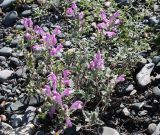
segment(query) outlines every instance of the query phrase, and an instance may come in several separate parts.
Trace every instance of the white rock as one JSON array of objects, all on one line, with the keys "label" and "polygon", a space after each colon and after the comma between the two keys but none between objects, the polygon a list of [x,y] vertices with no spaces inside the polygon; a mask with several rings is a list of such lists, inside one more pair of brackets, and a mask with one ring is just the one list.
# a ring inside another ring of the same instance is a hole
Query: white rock
[{"label": "white rock", "polygon": [[146,64],[137,75],[136,78],[140,86],[144,87],[148,85],[150,82],[151,84],[151,79],[150,75],[155,65],[154,63],[148,63],[150,64]]},{"label": "white rock", "polygon": [[130,114],[129,110],[125,107],[123,110],[122,110],[125,116],[129,116]]},{"label": "white rock", "polygon": [[117,130],[114,129],[109,127],[103,127],[103,131],[102,135],[120,135]]}]

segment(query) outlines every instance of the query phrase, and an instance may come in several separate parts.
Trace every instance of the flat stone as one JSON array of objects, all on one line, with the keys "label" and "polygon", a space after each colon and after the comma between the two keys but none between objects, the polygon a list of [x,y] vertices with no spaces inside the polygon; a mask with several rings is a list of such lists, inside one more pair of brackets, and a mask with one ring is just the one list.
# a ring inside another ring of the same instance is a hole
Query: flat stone
[{"label": "flat stone", "polygon": [[[156,127],[156,128],[152,135],[160,135],[160,122]],[[154,126],[156,125],[153,125],[153,131],[155,127]]]},{"label": "flat stone", "polygon": [[36,115],[35,110],[36,112],[36,108],[31,106],[29,106],[26,110],[24,115],[22,119],[22,121],[23,125],[29,124],[28,123],[33,121]]},{"label": "flat stone", "polygon": [[21,15],[21,16],[26,17],[30,16],[32,13],[32,11],[30,10],[26,10],[22,12]]},{"label": "flat stone", "polygon": [[125,107],[122,111],[125,116],[130,116],[130,114],[129,110]]},{"label": "flat stone", "polygon": [[10,77],[11,79],[11,77],[14,72],[10,70],[4,70],[0,71],[0,82],[3,82],[9,79]]},{"label": "flat stone", "polygon": [[11,5],[13,5],[11,4],[17,1],[15,0],[4,0],[0,5],[0,7],[5,8],[9,7]]},{"label": "flat stone", "polygon": [[22,126],[22,119],[23,115],[19,115],[15,114],[11,116],[11,123],[12,127],[16,128],[20,126]]},{"label": "flat stone", "polygon": [[12,50],[13,52],[12,48],[6,47],[4,47],[0,49],[0,56],[11,56],[12,54]]},{"label": "flat stone", "polygon": [[160,62],[160,56],[154,56],[152,60],[152,63],[157,64]]},{"label": "flat stone", "polygon": [[150,82],[151,84],[151,79],[150,75],[155,65],[154,63],[148,63],[150,64],[145,64],[145,65],[141,70],[136,76],[137,81],[140,86],[143,87],[147,86]]},{"label": "flat stone", "polygon": [[154,123],[152,123],[148,125],[148,130],[150,134],[154,133],[154,132],[156,129],[156,124]]},{"label": "flat stone", "polygon": [[117,130],[114,129],[109,127],[103,127],[103,130],[102,135],[120,135]]}]

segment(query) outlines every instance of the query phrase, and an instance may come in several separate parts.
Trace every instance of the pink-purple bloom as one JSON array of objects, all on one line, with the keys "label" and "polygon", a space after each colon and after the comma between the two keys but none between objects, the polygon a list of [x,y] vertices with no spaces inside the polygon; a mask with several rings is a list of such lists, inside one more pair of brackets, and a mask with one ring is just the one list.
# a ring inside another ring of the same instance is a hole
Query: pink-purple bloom
[{"label": "pink-purple bloom", "polygon": [[43,91],[48,97],[51,96],[51,89],[49,85],[45,85],[45,89],[44,87]]},{"label": "pink-purple bloom", "polygon": [[34,32],[38,35],[39,35],[43,36],[45,33],[43,29],[37,25],[35,26],[34,27]]},{"label": "pink-purple bloom", "polygon": [[125,81],[125,75],[123,74],[119,76],[116,78],[116,81],[117,83]]},{"label": "pink-purple bloom", "polygon": [[71,107],[68,109],[73,110],[82,109],[83,106],[81,105],[83,104],[82,101],[74,101],[76,102],[72,103]]},{"label": "pink-purple bloom", "polygon": [[27,40],[28,41],[32,39],[33,38],[31,34],[27,32],[27,34],[26,32],[24,36],[25,40]]},{"label": "pink-purple bloom", "polygon": [[61,27],[60,26],[56,26],[54,30],[53,29],[53,34],[55,35],[59,35],[63,32],[61,32]]},{"label": "pink-purple bloom", "polygon": [[92,70],[97,70],[95,69],[104,70],[105,66],[104,65],[104,58],[103,60],[102,55],[99,50],[95,55],[93,60],[89,63],[88,68]]},{"label": "pink-purple bloom", "polygon": [[57,91],[53,91],[53,100],[59,104],[61,107],[62,105],[62,98],[61,93],[60,95]]},{"label": "pink-purple bloom", "polygon": [[66,126],[69,127],[67,128],[72,127],[72,123],[69,117],[67,117],[66,120]]},{"label": "pink-purple bloom", "polygon": [[21,21],[21,22],[24,26],[26,29],[33,28],[33,23],[31,19],[32,18],[23,18]]},{"label": "pink-purple bloom", "polygon": [[52,80],[53,87],[53,91],[56,91],[57,85],[57,79],[56,75],[52,72],[51,72],[48,78],[51,82]]},{"label": "pink-purple bloom", "polygon": [[71,95],[73,92],[74,91],[70,88],[65,88],[63,92],[61,94],[62,97]]},{"label": "pink-purple bloom", "polygon": [[72,8],[67,8],[66,13],[67,15],[71,17],[75,16],[74,11]]},{"label": "pink-purple bloom", "polygon": [[61,51],[63,47],[61,44],[56,47],[53,47],[50,52],[50,55],[53,56],[57,56],[57,53]]}]

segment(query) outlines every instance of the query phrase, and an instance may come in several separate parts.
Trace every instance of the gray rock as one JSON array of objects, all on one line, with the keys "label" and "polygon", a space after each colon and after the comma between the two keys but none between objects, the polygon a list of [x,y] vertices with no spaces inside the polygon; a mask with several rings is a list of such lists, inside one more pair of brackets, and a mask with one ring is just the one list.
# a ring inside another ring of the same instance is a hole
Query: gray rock
[{"label": "gray rock", "polygon": [[66,41],[64,45],[67,47],[71,47],[72,44],[71,41]]},{"label": "gray rock", "polygon": [[36,115],[35,110],[36,112],[36,108],[31,106],[29,106],[26,110],[22,120],[23,125],[29,124],[28,123],[33,121]]},{"label": "gray rock", "polygon": [[145,104],[145,102],[140,102],[142,103],[133,103],[131,106],[132,108],[136,110],[140,110]]},{"label": "gray rock", "polygon": [[0,7],[5,8],[9,7],[12,3],[16,2],[16,0],[4,0],[0,5]]},{"label": "gray rock", "polygon": [[12,103],[6,108],[8,109],[6,109],[8,113],[12,113],[14,111],[15,112],[16,111],[20,112],[25,110],[26,108],[27,107],[18,100],[14,103]]},{"label": "gray rock", "polygon": [[18,15],[17,11],[9,11],[11,12],[7,13],[3,19],[2,24],[3,22],[4,26],[8,27],[13,26],[16,21],[18,17]]},{"label": "gray rock", "polygon": [[159,97],[160,97],[160,89],[157,87],[159,86],[153,88],[153,92],[154,96]]},{"label": "gray rock", "polygon": [[153,16],[149,18],[149,21],[150,25],[158,25],[160,22],[160,18],[156,16]]},{"label": "gray rock", "polygon": [[146,110],[142,110],[144,111],[140,111],[138,114],[139,116],[143,116],[147,115],[148,111]]},{"label": "gray rock", "polygon": [[15,40],[15,39],[11,41],[11,43],[10,47],[13,48],[18,46],[18,40]]},{"label": "gray rock", "polygon": [[12,50],[13,52],[12,48],[6,47],[4,47],[0,49],[0,56],[7,56],[7,57],[12,55]]},{"label": "gray rock", "polygon": [[0,56],[0,62],[5,61],[6,61],[6,58],[4,56]]},{"label": "gray rock", "polygon": [[160,56],[154,56],[152,60],[152,63],[157,64],[160,62]]},{"label": "gray rock", "polygon": [[19,24],[14,27],[18,30],[23,30],[24,28],[24,26]]},{"label": "gray rock", "polygon": [[[156,127],[156,128],[152,135],[160,135],[160,122]],[[154,126],[153,124],[153,128],[154,130]]]},{"label": "gray rock", "polygon": [[112,128],[108,127],[103,127],[103,130],[102,135],[119,135],[118,131]]},{"label": "gray rock", "polygon": [[20,126],[22,126],[22,119],[23,115],[19,115],[15,114],[11,116],[11,123],[12,127],[16,128]]},{"label": "gray rock", "polygon": [[0,133],[0,135],[8,135],[8,132],[14,129],[8,124],[3,122],[2,122],[0,126],[1,126]]},{"label": "gray rock", "polygon": [[136,76],[137,81],[140,86],[143,87],[147,86],[150,82],[151,84],[151,79],[150,75],[155,65],[154,63],[148,63],[150,64],[145,64],[145,65],[141,70]]},{"label": "gray rock", "polygon": [[10,70],[4,70],[0,71],[0,82],[6,81],[7,80],[11,77],[14,72]]},{"label": "gray rock", "polygon": [[151,135],[156,129],[156,124],[154,123],[152,123],[148,125],[148,131]]},{"label": "gray rock", "polygon": [[160,5],[158,5],[154,4],[154,10],[155,12],[159,12],[160,10]]},{"label": "gray rock", "polygon": [[21,15],[21,16],[26,17],[30,16],[32,13],[32,11],[30,10],[26,10],[22,12]]},{"label": "gray rock", "polygon": [[133,84],[131,84],[126,88],[126,92],[130,92],[134,90],[134,88]]},{"label": "gray rock", "polygon": [[35,130],[36,130],[34,125],[32,124],[27,124],[27,125],[20,127],[17,128],[13,130],[11,130],[7,133],[10,135],[34,135],[35,134]]},{"label": "gray rock", "polygon": [[132,96],[133,95],[137,93],[137,90],[132,90],[134,91],[131,91],[130,95]]},{"label": "gray rock", "polygon": [[18,76],[17,77],[27,78],[27,76],[26,71],[27,71],[26,67],[22,68],[20,68],[14,73]]}]

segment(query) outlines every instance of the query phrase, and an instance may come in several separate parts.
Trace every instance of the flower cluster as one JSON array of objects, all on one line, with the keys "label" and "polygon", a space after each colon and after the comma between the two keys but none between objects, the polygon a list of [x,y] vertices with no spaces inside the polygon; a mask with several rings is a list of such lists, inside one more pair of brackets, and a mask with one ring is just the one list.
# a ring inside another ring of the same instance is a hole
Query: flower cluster
[{"label": "flower cluster", "polygon": [[58,44],[57,41],[57,40],[56,36],[61,34],[61,28],[60,26],[56,26],[52,33],[46,32],[39,26],[38,25],[34,26],[33,27],[33,23],[31,19],[32,18],[23,18],[21,22],[24,26],[26,29],[25,38],[28,42],[29,41],[33,39],[36,40],[41,39],[39,44],[37,44],[37,43],[32,46],[33,51],[40,51],[45,49],[43,48],[47,48],[49,51],[51,56],[57,56],[57,53],[61,51],[62,51],[63,46],[62,44]]},{"label": "flower cluster", "polygon": [[80,27],[79,31],[82,31],[82,27],[84,23],[84,15],[83,11],[79,11],[79,10],[75,2],[73,2],[71,6],[72,7],[67,8],[66,13],[67,16],[69,17],[73,17],[73,18],[78,20]]},{"label": "flower cluster", "polygon": [[[67,127],[71,127],[72,125],[72,123],[70,119],[70,114],[74,111],[78,109],[81,109],[82,107],[82,102],[80,101],[76,101],[72,103],[70,107],[63,102],[65,97],[68,97],[69,96],[74,92],[70,86],[71,86],[71,80],[69,79],[69,75],[72,73],[68,70],[64,70],[63,72],[62,83],[64,86],[64,88],[62,92],[58,92],[57,88],[58,82],[57,76],[53,73],[53,72],[49,74],[48,80],[51,81],[51,85],[45,85],[44,90],[43,88],[43,93],[44,91],[45,95],[49,97],[60,106],[61,110],[63,110],[65,112],[65,116],[64,116],[66,121],[66,125]],[[55,108],[52,108],[50,112],[50,116],[52,117],[56,110]]]},{"label": "flower cluster", "polygon": [[102,55],[99,50],[95,55],[93,60],[88,64],[88,68],[92,70],[96,70],[96,69],[100,70],[104,70],[105,66],[104,65],[104,58],[103,60]]},{"label": "flower cluster", "polygon": [[107,18],[106,13],[102,11],[100,14],[101,20],[103,22],[98,23],[96,26],[98,30],[99,33],[103,33],[105,35],[109,38],[115,37],[117,33],[117,26],[120,25],[121,21],[121,20],[117,18],[121,15],[120,14],[119,11],[115,12],[111,17],[108,18],[110,19]]}]

